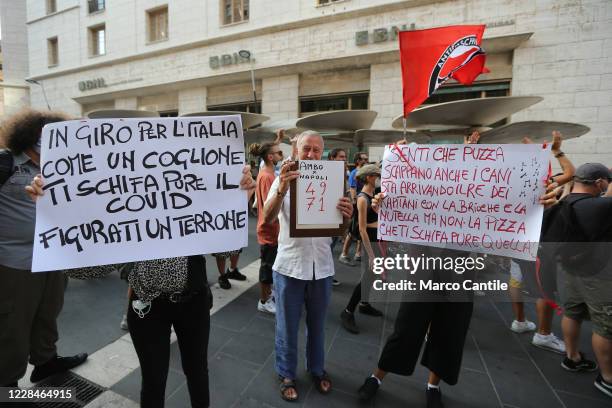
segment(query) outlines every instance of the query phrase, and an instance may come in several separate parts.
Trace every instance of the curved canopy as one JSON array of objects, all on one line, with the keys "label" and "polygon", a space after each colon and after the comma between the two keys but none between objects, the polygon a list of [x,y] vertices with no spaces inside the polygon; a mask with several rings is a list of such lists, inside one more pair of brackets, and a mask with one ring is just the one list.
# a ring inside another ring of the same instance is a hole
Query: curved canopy
[{"label": "curved canopy", "polygon": [[370,110],[342,110],[340,111],[335,111],[316,113],[300,119],[296,123],[296,127],[305,129],[309,129],[319,131],[354,131],[360,129],[369,129],[372,125],[378,113]]},{"label": "curved canopy", "polygon": [[240,115],[241,117],[243,129],[247,129],[261,124],[266,121],[270,119],[270,117],[265,115],[254,113],[243,112],[233,111],[208,111],[204,112],[197,112],[181,115],[181,117],[209,116],[217,116]]},{"label": "curved canopy", "polygon": [[119,119],[124,118],[136,118],[159,117],[159,113],[154,111],[138,110],[114,109],[102,109],[100,110],[96,110],[89,112],[86,116],[90,119],[108,119],[115,118]]},{"label": "curved canopy", "polygon": [[[433,129],[440,126],[459,127],[471,127],[486,126],[492,124],[543,100],[540,96],[509,96],[507,97],[497,97],[461,100],[448,102],[432,105],[424,106],[411,112],[407,119],[407,129]],[[392,127],[398,129],[403,129],[402,117],[401,115],[393,120]]]},{"label": "curved canopy", "polygon": [[489,130],[481,134],[480,143],[488,143],[492,144],[501,143],[521,143],[524,136],[528,137],[535,143],[541,143],[545,141],[552,141],[552,131],[556,130],[562,133],[563,141],[581,136],[590,131],[589,127],[579,124],[564,122],[542,121],[525,121],[513,123]]},{"label": "curved canopy", "polygon": [[[384,145],[394,143],[404,138],[404,132],[397,130],[386,130],[364,129],[356,130],[354,140],[355,144],[359,146]],[[431,137],[425,133],[419,132],[406,132],[406,139],[408,143],[426,144],[431,141]]]}]

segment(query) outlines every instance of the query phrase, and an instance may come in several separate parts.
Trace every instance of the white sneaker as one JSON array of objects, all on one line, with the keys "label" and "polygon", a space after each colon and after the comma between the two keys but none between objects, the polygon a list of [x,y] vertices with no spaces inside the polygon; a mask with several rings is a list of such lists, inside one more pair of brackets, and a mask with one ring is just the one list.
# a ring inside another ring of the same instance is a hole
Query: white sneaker
[{"label": "white sneaker", "polygon": [[557,338],[554,334],[544,335],[537,333],[535,333],[532,340],[532,344],[537,347],[560,354],[565,354],[566,350],[565,343],[561,340]]},{"label": "white sneaker", "polygon": [[523,333],[533,331],[536,329],[536,324],[526,319],[522,322],[515,320],[513,321],[511,326],[511,330],[516,333]]},{"label": "white sneaker", "polygon": [[259,301],[258,299],[258,305],[257,307],[258,311],[265,313],[274,314],[276,313],[276,309],[274,300],[270,298],[265,303],[261,303],[260,299]]},{"label": "white sneaker", "polygon": [[120,324],[120,328],[123,330],[128,330],[128,327],[127,316],[125,313],[122,318],[122,320]]}]

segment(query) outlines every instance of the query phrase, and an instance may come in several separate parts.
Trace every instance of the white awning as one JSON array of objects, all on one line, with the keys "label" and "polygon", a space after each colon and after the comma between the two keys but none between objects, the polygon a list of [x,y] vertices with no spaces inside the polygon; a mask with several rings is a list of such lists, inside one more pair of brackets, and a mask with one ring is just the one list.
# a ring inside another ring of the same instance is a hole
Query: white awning
[{"label": "white awning", "polygon": [[[451,128],[456,127],[478,127],[492,124],[543,100],[540,96],[509,96],[505,97],[497,97],[461,100],[426,106],[416,109],[407,116],[407,129],[426,129],[430,130],[444,126]],[[392,127],[398,129],[403,129],[402,119],[401,115],[393,120]]]},{"label": "white awning", "polygon": [[[397,130],[360,129],[355,132],[354,143],[359,146],[385,145],[394,143],[404,138],[404,132]],[[406,133],[406,139],[408,143],[426,144],[431,141],[431,137],[423,132],[416,132],[410,131]]]},{"label": "white awning", "polygon": [[542,121],[526,121],[513,123],[489,130],[481,134],[480,143],[489,143],[493,144],[506,143],[521,143],[524,136],[528,137],[535,143],[542,143],[545,141],[552,142],[552,131],[556,130],[562,133],[563,140],[566,140],[579,137],[589,132],[590,128],[586,126],[579,124],[564,122]]},{"label": "white awning", "polygon": [[318,113],[299,119],[296,123],[297,128],[309,129],[319,131],[354,131],[360,129],[369,129],[372,125],[378,113],[370,110],[342,110],[340,111],[334,111]]}]

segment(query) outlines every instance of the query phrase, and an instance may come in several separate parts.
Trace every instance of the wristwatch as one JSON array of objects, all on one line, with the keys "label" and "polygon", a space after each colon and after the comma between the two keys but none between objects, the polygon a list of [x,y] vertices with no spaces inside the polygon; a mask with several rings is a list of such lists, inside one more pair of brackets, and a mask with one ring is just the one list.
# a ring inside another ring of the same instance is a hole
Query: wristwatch
[{"label": "wristwatch", "polygon": [[553,156],[556,158],[562,157],[565,156],[565,153],[561,151],[557,153]]}]

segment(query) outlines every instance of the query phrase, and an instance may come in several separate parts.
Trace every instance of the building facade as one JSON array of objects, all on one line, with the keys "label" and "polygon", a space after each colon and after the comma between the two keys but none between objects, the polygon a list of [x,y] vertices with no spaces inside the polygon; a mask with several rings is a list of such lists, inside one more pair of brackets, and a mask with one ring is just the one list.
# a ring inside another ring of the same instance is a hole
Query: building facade
[{"label": "building facade", "polygon": [[511,120],[555,120],[581,123],[591,127],[591,132],[576,141],[568,141],[565,149],[577,163],[592,161],[612,162],[612,1],[606,0],[171,0],[27,0],[27,25],[28,78],[43,84],[30,86],[31,106],[46,108],[43,86],[50,106],[79,117],[94,109],[109,108],[152,109],[169,116],[207,110],[244,110],[260,112],[275,120],[295,118],[315,112],[336,109],[372,109],[379,113],[373,128],[390,128],[392,119],[403,111],[397,31],[460,24],[487,24],[483,46],[491,73],[484,75],[471,87],[446,86],[430,102],[503,95],[540,95],[545,100],[513,116]]},{"label": "building facade", "polygon": [[0,85],[0,95],[3,107],[0,118],[13,113],[24,107],[29,105],[29,88],[25,80],[28,76],[28,41],[26,23],[26,1],[0,0],[0,11],[2,42],[2,81]]}]

